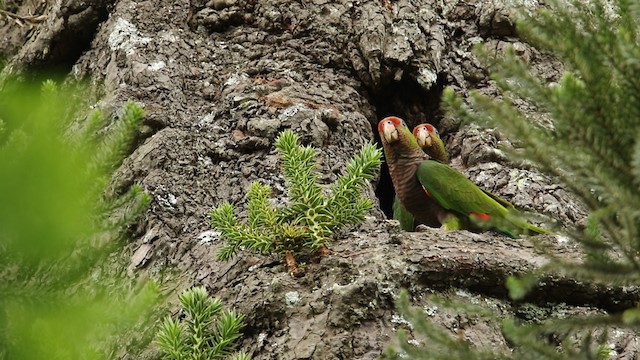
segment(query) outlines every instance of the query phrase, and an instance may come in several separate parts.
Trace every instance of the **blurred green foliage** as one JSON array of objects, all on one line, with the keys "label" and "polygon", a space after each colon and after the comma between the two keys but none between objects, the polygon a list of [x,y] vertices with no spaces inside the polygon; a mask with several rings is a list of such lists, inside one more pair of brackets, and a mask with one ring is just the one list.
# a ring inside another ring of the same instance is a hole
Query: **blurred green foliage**
[{"label": "blurred green foliage", "polygon": [[119,118],[106,120],[98,110],[90,113],[85,94],[75,86],[58,87],[55,83],[48,81],[41,84],[3,83],[0,91],[0,279],[0,359],[102,359],[114,348],[113,339],[146,317],[158,298],[157,285],[144,281],[134,284],[124,276],[126,272],[116,268],[114,252],[121,248],[127,227],[148,205],[150,197],[136,186],[123,194],[108,194],[107,187],[112,174],[130,149],[142,117],[142,109],[134,103],[126,104]]}]

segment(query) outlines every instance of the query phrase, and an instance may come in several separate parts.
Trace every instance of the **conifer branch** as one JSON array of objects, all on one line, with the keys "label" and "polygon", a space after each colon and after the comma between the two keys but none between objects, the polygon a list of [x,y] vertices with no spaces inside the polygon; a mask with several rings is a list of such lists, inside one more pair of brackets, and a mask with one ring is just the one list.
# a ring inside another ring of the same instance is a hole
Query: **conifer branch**
[{"label": "conifer branch", "polygon": [[[426,359],[424,360],[440,359],[445,360],[456,359],[460,360],[473,359],[512,359],[508,354],[490,349],[482,349],[474,348],[467,342],[461,338],[457,338],[447,333],[445,329],[434,323],[428,320],[423,309],[410,307],[409,302],[409,296],[406,290],[402,290],[396,300],[396,307],[401,316],[409,325],[412,332],[421,336],[420,341],[423,342],[420,347],[415,345],[418,341],[409,341],[406,330],[402,329],[398,331],[397,346],[386,350],[386,358],[395,359],[401,359],[405,358],[415,360]],[[424,347],[429,347],[426,352]]]},{"label": "conifer branch", "polygon": [[257,182],[252,183],[249,191],[247,195],[248,201],[248,211],[249,217],[248,222],[250,227],[258,228],[259,227],[272,227],[276,226],[277,220],[277,214],[275,209],[269,205],[268,201],[272,190],[270,186]]},{"label": "conifer branch", "polygon": [[[498,84],[506,92],[504,101],[498,102],[479,94],[473,94],[473,105],[477,112],[472,111],[454,100],[451,92],[446,92],[445,99],[462,117],[500,126],[503,131],[512,134],[512,138],[520,140],[525,152],[525,156],[537,163],[541,170],[556,176],[584,201],[593,212],[603,209],[618,209],[615,216],[601,217],[601,224],[606,233],[604,237],[616,245],[617,250],[639,269],[640,264],[631,235],[638,233],[637,226],[620,228],[620,223],[632,224],[638,215],[633,206],[624,206],[640,200],[636,188],[631,164],[630,147],[625,146],[627,140],[611,147],[611,139],[633,139],[628,136],[638,131],[625,130],[625,134],[620,134],[618,130],[638,127],[634,109],[622,116],[621,111],[629,107],[621,98],[624,94],[618,86],[613,87],[610,80],[602,84],[599,78],[586,82],[594,76],[587,76],[581,72],[598,72],[589,66],[578,67],[580,78],[570,73],[565,74],[560,84],[550,92],[539,86],[532,86],[534,80],[521,82],[522,78],[530,78],[532,74],[522,75],[526,67],[521,61],[512,56],[497,61],[495,78],[499,79]],[[521,115],[508,100],[512,93],[524,99],[544,103],[555,121],[553,132],[532,123]],[[622,78],[629,78],[630,74],[618,74]],[[627,119],[627,124],[618,119]],[[606,63],[599,68],[606,68]]]},{"label": "conifer branch", "polygon": [[220,249],[217,255],[219,260],[228,260],[243,246],[248,246],[253,250],[262,253],[269,253],[274,243],[271,233],[261,233],[258,227],[252,227],[239,223],[235,216],[233,207],[230,203],[226,202],[213,210],[210,214],[212,225],[222,233],[227,241],[224,247]]},{"label": "conifer branch", "polygon": [[356,224],[364,221],[364,215],[370,210],[373,205],[372,201],[368,198],[360,197],[359,195],[365,185],[366,181],[372,179],[375,170],[380,167],[381,150],[372,144],[365,144],[360,153],[347,163],[347,172],[339,177],[337,183],[331,186],[331,195],[328,200],[328,208],[333,210],[329,217],[332,221],[331,228],[337,227],[343,224]]},{"label": "conifer branch", "polygon": [[316,152],[314,148],[298,146],[298,137],[291,131],[284,131],[277,139],[275,145],[282,157],[283,161],[283,174],[292,199],[306,205],[312,206],[318,206],[322,199],[321,187],[317,183],[318,175],[314,173]]},{"label": "conifer branch", "polygon": [[168,316],[164,321],[156,336],[156,340],[167,360],[183,359],[187,360],[206,359],[223,359],[231,355],[231,359],[239,359],[250,360],[249,356],[244,353],[238,353],[232,354],[236,342],[241,335],[241,331],[244,326],[244,317],[233,310],[223,309],[221,300],[210,298],[207,291],[204,287],[196,287],[185,291],[178,296],[186,316],[182,321],[175,320]]},{"label": "conifer branch", "polygon": [[[104,138],[102,143],[96,152],[93,161],[94,166],[106,169],[112,169],[118,166],[129,149],[136,135],[136,130],[142,122],[143,112],[142,108],[134,102],[130,101],[124,105],[123,113],[111,132]],[[99,119],[95,118],[91,120],[99,123]]]},{"label": "conifer branch", "polygon": [[316,150],[310,147],[306,147],[298,145],[298,138],[291,130],[285,130],[277,139],[275,145],[282,158],[282,169],[289,195],[289,203],[280,207],[274,207],[269,204],[270,187],[259,183],[252,184],[247,195],[248,221],[245,225],[235,218],[233,206],[225,202],[211,212],[211,222],[227,241],[217,254],[218,260],[227,260],[242,248],[262,253],[276,253],[286,257],[290,272],[296,273],[294,255],[304,251],[322,249],[343,228],[360,223],[373,205],[372,201],[361,194],[380,165],[381,151],[371,144],[364,145],[360,153],[347,163],[346,171],[329,190],[330,195],[323,194],[323,187],[318,184],[319,175],[315,172],[316,164]]}]

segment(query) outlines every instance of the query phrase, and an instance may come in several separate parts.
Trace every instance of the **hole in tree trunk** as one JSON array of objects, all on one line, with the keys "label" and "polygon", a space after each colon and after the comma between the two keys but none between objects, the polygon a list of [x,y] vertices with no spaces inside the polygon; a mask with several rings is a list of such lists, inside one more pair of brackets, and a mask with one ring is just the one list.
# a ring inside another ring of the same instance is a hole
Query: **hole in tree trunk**
[{"label": "hole in tree trunk", "polygon": [[27,65],[35,78],[52,78],[58,80],[62,80],[67,74],[71,72],[73,66],[84,52],[88,50],[100,24],[108,19],[108,14],[107,4],[99,4],[99,6],[88,6],[77,13],[71,14],[64,20],[65,24],[62,30],[51,34],[52,38],[49,47],[49,51],[42,57],[37,59],[32,63]]},{"label": "hole in tree trunk", "polygon": [[[428,122],[438,127],[443,114],[440,108],[440,97],[445,86],[443,74],[439,75],[435,84],[428,90],[424,88],[412,77],[405,74],[401,80],[384,85],[372,95],[373,102],[376,107],[378,121],[388,116],[397,116],[403,119],[411,129],[418,124]],[[379,200],[381,208],[388,218],[393,218],[392,209],[395,193],[387,165],[383,163],[381,171],[381,178],[376,189],[376,194]],[[382,147],[377,130],[377,121],[373,126],[373,130],[377,144]]]}]

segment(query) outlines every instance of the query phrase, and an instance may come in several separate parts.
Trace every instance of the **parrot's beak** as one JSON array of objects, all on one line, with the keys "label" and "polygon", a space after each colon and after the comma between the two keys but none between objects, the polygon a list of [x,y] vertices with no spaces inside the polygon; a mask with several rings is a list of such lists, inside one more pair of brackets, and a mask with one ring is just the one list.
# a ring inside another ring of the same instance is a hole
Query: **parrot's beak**
[{"label": "parrot's beak", "polygon": [[418,143],[421,148],[430,147],[432,146],[432,139],[430,135],[426,132],[422,131],[418,133],[417,139]]},{"label": "parrot's beak", "polygon": [[424,130],[420,130],[416,135],[416,139],[421,148],[430,147],[433,142],[433,140],[429,134],[429,132]]},{"label": "parrot's beak", "polygon": [[387,143],[393,143],[393,142],[398,140],[398,132],[394,124],[390,122],[384,122],[382,130],[382,134]]}]

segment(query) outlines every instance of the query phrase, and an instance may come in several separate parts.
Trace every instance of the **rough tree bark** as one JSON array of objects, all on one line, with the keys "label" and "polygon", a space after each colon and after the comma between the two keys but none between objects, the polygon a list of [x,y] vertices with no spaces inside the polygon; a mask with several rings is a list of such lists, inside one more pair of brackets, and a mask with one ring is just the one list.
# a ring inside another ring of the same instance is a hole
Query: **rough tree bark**
[{"label": "rough tree bark", "polygon": [[[242,253],[229,263],[216,262],[214,254],[221,244],[208,222],[208,211],[225,199],[241,205],[250,182],[258,180],[273,185],[279,198],[285,192],[272,142],[282,129],[291,128],[308,144],[318,147],[323,182],[333,181],[348,158],[365,142],[376,140],[375,125],[381,117],[392,114],[405,118],[411,126],[427,120],[441,128],[456,167],[518,207],[543,213],[568,226],[581,226],[585,212],[563,188],[537,171],[512,165],[496,147],[511,142],[497,131],[460,126],[456,119],[446,118],[439,107],[439,94],[448,85],[465,95],[473,88],[498,96],[484,69],[471,52],[472,45],[482,42],[500,52],[510,44],[549,81],[555,81],[563,70],[557,62],[517,39],[512,20],[514,10],[507,1],[366,0],[362,1],[205,0],[70,0],[22,2],[6,0],[6,10],[17,16],[46,15],[44,22],[20,26],[16,16],[0,16],[0,54],[10,59],[6,71],[61,69],[73,77],[91,79],[100,98],[97,105],[112,113],[131,98],[145,107],[145,124],[139,145],[122,165],[115,180],[116,192],[139,182],[154,198],[130,245],[132,270],[143,272],[171,264],[248,316],[243,348],[259,359],[376,359],[392,337],[398,325],[392,301],[401,288],[410,288],[416,304],[429,305],[423,295],[434,292],[489,302],[506,314],[531,317],[524,304],[509,304],[504,289],[504,277],[538,267],[546,261],[526,240],[511,240],[497,234],[475,234],[428,229],[418,233],[403,233],[382,214],[390,207],[392,189],[384,167],[369,194],[380,198],[380,205],[364,225],[333,243],[330,256],[309,260],[307,275],[299,279],[288,276],[277,258]],[[619,309],[638,301],[638,291],[584,284],[550,275],[544,285],[528,299],[551,315],[560,307],[562,314]],[[440,310],[432,318],[478,345],[508,347],[497,326]],[[548,236],[547,243],[565,257],[580,258],[577,249]],[[636,352],[637,342],[627,334],[611,340],[628,355]],[[539,114],[522,106],[534,120]]]}]

